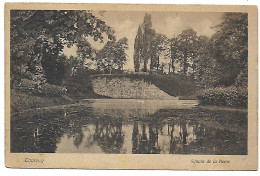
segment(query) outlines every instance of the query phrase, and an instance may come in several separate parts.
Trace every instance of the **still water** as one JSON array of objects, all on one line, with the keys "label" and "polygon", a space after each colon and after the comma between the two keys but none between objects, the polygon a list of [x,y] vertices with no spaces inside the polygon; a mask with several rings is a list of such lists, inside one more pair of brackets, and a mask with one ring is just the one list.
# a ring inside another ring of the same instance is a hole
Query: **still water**
[{"label": "still water", "polygon": [[79,105],[76,105],[65,108],[57,108],[37,110],[16,114],[11,117],[11,152],[18,153],[82,153],[143,154],[182,154],[225,155],[247,155],[247,111],[238,109],[216,108],[201,107],[197,106],[197,101],[187,100],[150,100],[116,99],[90,99]]}]

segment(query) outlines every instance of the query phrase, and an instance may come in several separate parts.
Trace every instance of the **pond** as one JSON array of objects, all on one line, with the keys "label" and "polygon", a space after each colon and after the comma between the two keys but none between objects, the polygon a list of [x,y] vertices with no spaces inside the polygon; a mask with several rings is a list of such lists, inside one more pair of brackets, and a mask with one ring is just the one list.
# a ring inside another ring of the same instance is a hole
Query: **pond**
[{"label": "pond", "polygon": [[39,109],[16,114],[11,116],[11,152],[16,153],[96,153],[119,154],[186,154],[209,155],[247,155],[247,111],[242,109],[237,109],[213,107],[205,107],[197,106],[197,100],[148,100],[126,99],[88,99],[83,103],[65,108]]}]

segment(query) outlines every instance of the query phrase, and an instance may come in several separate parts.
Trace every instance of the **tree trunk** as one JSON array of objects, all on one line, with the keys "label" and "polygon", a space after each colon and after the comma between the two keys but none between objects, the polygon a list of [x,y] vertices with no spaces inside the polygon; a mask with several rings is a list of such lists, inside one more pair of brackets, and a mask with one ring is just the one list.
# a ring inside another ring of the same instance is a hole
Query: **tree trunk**
[{"label": "tree trunk", "polygon": [[187,57],[187,53],[185,50],[184,55],[184,61],[183,65],[184,69],[183,70],[186,75],[188,68]]},{"label": "tree trunk", "polygon": [[146,72],[147,72],[147,61],[149,60],[145,59],[144,60],[144,67],[143,71]]},{"label": "tree trunk", "polygon": [[153,66],[154,60],[153,62],[153,57],[151,56],[150,69],[151,72],[153,70]]},{"label": "tree trunk", "polygon": [[175,73],[174,58],[172,55],[171,64],[172,68],[172,72]]}]

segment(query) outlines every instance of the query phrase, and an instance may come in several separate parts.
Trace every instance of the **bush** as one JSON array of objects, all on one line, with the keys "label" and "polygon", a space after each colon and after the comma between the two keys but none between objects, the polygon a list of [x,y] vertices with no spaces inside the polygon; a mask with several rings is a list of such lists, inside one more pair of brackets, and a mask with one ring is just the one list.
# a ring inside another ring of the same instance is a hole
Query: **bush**
[{"label": "bush", "polygon": [[20,83],[15,84],[14,88],[18,90],[31,93],[35,91],[36,86],[36,82],[32,80],[26,79],[22,79],[18,82]]},{"label": "bush", "polygon": [[52,85],[47,83],[42,85],[38,88],[38,90],[37,94],[40,95],[46,96],[49,97],[59,97],[65,95],[67,90],[66,88],[54,85]]},{"label": "bush", "polygon": [[63,87],[58,86],[49,84],[47,83],[40,84],[40,85],[36,82],[32,80],[26,79],[21,79],[21,80],[17,86],[14,88],[17,90],[24,92],[28,93],[26,94],[37,95],[49,97],[60,97],[66,94],[67,89]]},{"label": "bush", "polygon": [[205,105],[218,105],[223,106],[242,107],[247,107],[248,101],[248,92],[246,88],[243,88],[231,86],[229,87],[221,87],[206,89],[199,92],[198,93],[198,98],[200,102],[200,104]]}]

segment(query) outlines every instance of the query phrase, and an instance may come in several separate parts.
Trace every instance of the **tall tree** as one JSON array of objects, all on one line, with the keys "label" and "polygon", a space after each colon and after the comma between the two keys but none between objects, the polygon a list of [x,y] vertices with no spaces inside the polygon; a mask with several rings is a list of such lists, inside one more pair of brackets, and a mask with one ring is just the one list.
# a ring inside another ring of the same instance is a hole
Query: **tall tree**
[{"label": "tall tree", "polygon": [[177,49],[178,44],[177,39],[178,38],[174,37],[168,40],[169,46],[168,51],[167,49],[168,53],[167,56],[170,57],[169,70],[169,74],[170,72],[170,68],[172,69],[172,73],[175,73],[175,63],[177,60],[177,51],[178,47]]},{"label": "tall tree", "polygon": [[143,24],[142,23],[143,29],[143,40],[142,57],[144,65],[143,71],[146,72],[147,72],[147,68],[148,60],[150,59],[151,55],[151,44],[153,39],[154,33],[153,29],[152,28],[151,14],[145,14]]},{"label": "tall tree", "polygon": [[139,26],[138,29],[137,34],[135,38],[134,49],[134,57],[133,55],[134,61],[134,66],[135,72],[139,72],[140,71],[140,67],[141,57],[143,45],[143,35],[141,26]]},{"label": "tall tree", "polygon": [[247,78],[248,76],[247,71],[248,49],[248,23],[247,14],[241,13],[223,13],[222,20],[219,25],[215,26],[215,28],[217,31],[209,40],[204,36],[200,36],[198,40],[198,51],[196,59],[195,72],[195,77],[198,82],[200,87],[205,88],[215,87],[222,86],[232,86],[247,87]]},{"label": "tall tree", "polygon": [[63,50],[63,47],[61,43],[61,39],[56,36],[54,36],[51,38],[41,37],[36,41],[35,48],[32,50],[36,53],[41,57],[36,59],[40,62],[38,65],[35,64],[37,63],[28,63],[30,66],[29,70],[31,70],[36,66],[41,66],[45,74],[45,78],[46,78],[48,83],[53,84],[60,84],[62,81],[64,74],[64,65],[66,57],[64,55],[62,56],[60,55],[62,50]]},{"label": "tall tree", "polygon": [[151,57],[150,66],[150,70],[153,70],[155,67],[157,71],[158,70],[160,65],[160,56],[162,53],[162,52],[166,50],[167,41],[167,37],[164,35],[159,33],[155,33],[154,31],[154,35],[151,45]]},{"label": "tall tree", "polygon": [[116,42],[115,47],[116,51],[115,49],[115,54],[116,56],[114,62],[116,65],[118,70],[122,71],[123,69],[124,64],[125,64],[127,59],[127,55],[125,51],[128,49],[128,39],[125,37],[124,37],[120,39]]},{"label": "tall tree", "polygon": [[115,54],[114,49],[115,51],[114,44],[115,46],[115,41],[108,41],[102,49],[97,52],[96,59],[98,70],[99,68],[101,72],[102,71],[106,73],[111,73],[112,69],[112,66],[114,58],[116,57]]},{"label": "tall tree", "polygon": [[192,65],[193,75],[197,83],[197,86],[201,88],[212,88],[217,86],[219,82],[222,68],[216,61],[216,60],[212,55],[211,47],[209,43],[209,38],[205,36],[199,36],[198,38],[198,42],[196,58],[193,61]]},{"label": "tall tree", "polygon": [[121,71],[123,70],[123,65],[125,64],[127,57],[125,50],[129,49],[128,48],[128,42],[127,38],[124,37],[115,42],[115,40],[107,42],[103,48],[99,51],[97,52],[96,59],[98,69],[107,73],[112,73],[112,70],[116,70]]},{"label": "tall tree", "polygon": [[208,58],[211,57],[209,49],[209,38],[206,36],[202,35],[197,37],[196,50],[196,54],[192,61],[193,62],[189,65],[191,65],[192,73],[194,73],[198,70],[198,66],[202,63],[201,62],[204,58]]},{"label": "tall tree", "polygon": [[183,71],[186,75],[191,62],[192,63],[195,57],[196,57],[196,53],[197,47],[196,49],[198,37],[197,36],[197,32],[190,28],[187,29],[182,31],[177,37],[178,46],[179,58],[180,61],[183,66]]},{"label": "tall tree", "polygon": [[212,37],[210,42],[212,47],[211,48],[212,53],[214,58],[216,58],[217,62],[224,68],[222,73],[223,77],[221,79],[221,84],[227,86],[234,84],[238,75],[239,75],[242,69],[247,73],[248,49],[248,17],[247,13],[224,13],[222,17],[222,22],[214,28],[218,30]]}]

